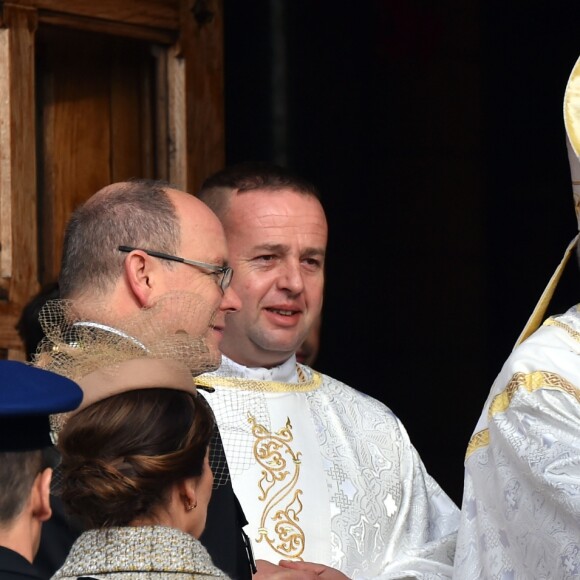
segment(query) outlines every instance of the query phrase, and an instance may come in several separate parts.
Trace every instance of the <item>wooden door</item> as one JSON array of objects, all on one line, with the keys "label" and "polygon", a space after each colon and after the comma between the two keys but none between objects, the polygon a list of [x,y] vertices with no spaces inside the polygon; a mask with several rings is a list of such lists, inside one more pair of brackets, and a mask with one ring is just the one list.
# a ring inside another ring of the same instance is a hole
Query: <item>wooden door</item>
[{"label": "wooden door", "polygon": [[25,352],[15,327],[23,306],[41,285],[57,279],[65,224],[74,208],[106,184],[135,176],[165,178],[184,190],[195,191],[203,178],[224,164],[223,87],[223,34],[221,1],[181,0],[112,0],[95,3],[78,0],[20,0],[1,7],[0,50],[0,244],[0,358],[24,359]]}]

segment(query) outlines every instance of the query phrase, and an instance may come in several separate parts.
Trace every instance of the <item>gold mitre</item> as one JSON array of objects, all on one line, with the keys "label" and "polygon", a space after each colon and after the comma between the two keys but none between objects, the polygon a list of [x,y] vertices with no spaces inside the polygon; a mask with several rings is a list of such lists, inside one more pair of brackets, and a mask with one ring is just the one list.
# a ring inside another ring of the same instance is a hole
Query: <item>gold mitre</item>
[{"label": "gold mitre", "polygon": [[564,119],[566,130],[566,138],[571,175],[575,210],[578,223],[578,228],[580,231],[580,124],[580,57],[576,62],[568,81],[564,99]]},{"label": "gold mitre", "polygon": [[[569,77],[564,95],[563,112],[566,135],[566,140],[572,183],[572,188],[574,200],[574,205],[579,231],[580,231],[580,106],[580,56],[576,62]],[[577,234],[567,247],[560,263],[556,269],[516,343],[516,347],[540,326],[544,318],[546,310],[568,261],[575,248],[580,234]]]}]

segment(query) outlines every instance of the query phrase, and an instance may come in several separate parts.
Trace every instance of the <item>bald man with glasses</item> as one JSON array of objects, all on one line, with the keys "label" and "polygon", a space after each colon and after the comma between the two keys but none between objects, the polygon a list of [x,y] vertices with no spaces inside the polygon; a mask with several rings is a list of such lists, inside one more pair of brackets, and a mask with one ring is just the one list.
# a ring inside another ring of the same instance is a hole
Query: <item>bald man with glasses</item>
[{"label": "bald man with glasses", "polygon": [[[132,327],[121,327],[121,321],[147,319],[149,330],[194,337],[203,336],[205,346],[216,353],[216,366],[219,362],[219,347],[227,314],[240,308],[240,300],[230,286],[233,272],[227,263],[227,245],[221,223],[212,211],[195,197],[160,181],[136,179],[110,185],[97,192],[73,213],[66,229],[59,282],[61,298],[56,304],[48,303],[40,317],[50,321],[59,305],[69,317],[71,304],[76,318],[69,332],[70,347],[84,347],[75,342],[75,327],[82,328],[84,338],[88,327],[95,332],[125,337],[134,343],[136,349],[147,348],[147,337],[132,333]],[[208,512],[208,522],[202,540],[216,565],[234,579],[247,580],[251,577],[251,561],[242,527],[246,522],[228,477],[227,463],[222,452],[220,485],[214,491]],[[64,516],[58,497],[52,496],[54,516],[44,528],[36,564],[49,577],[61,566],[74,540],[82,530]],[[219,454],[219,432],[212,452]]]}]

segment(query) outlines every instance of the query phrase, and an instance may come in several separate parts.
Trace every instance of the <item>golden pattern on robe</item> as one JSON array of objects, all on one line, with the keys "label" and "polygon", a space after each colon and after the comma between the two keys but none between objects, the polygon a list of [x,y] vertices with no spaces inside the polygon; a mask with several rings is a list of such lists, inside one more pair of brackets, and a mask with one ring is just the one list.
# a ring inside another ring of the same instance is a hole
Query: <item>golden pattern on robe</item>
[{"label": "golden pattern on robe", "polygon": [[[523,389],[531,393],[541,388],[559,390],[565,392],[573,397],[580,403],[580,392],[576,387],[556,373],[543,371],[535,371],[530,373],[515,373],[504,390],[495,396],[488,410],[488,419],[492,419],[497,413],[505,412],[509,407],[512,400],[518,390]],[[465,460],[478,449],[489,445],[489,429],[486,428],[473,435],[468,445]]]},{"label": "golden pattern on robe", "polygon": [[259,493],[258,499],[266,504],[260,520],[259,535],[256,539],[257,542],[265,542],[277,553],[286,559],[302,560],[301,556],[305,547],[305,534],[299,524],[302,505],[300,498],[304,491],[297,488],[301,465],[300,459],[301,453],[293,451],[290,445],[293,439],[291,422],[288,418],[285,426],[275,433],[270,432],[262,425],[258,424],[254,417],[250,416],[248,420],[252,427],[252,432],[255,437],[254,450],[254,457],[262,469],[262,477],[258,483]]},{"label": "golden pattern on robe", "polygon": [[321,386],[322,380],[321,374],[309,368],[312,378],[307,378],[303,369],[298,365],[296,366],[299,382],[295,383],[280,381],[270,381],[251,379],[241,377],[205,374],[194,377],[193,381],[196,386],[216,388],[231,388],[242,390],[273,393],[294,392],[309,392],[317,389]]},{"label": "golden pattern on robe", "polygon": [[560,328],[567,332],[573,339],[580,342],[580,333],[579,333],[567,324],[553,318],[549,318],[544,322],[544,326],[552,326]]}]

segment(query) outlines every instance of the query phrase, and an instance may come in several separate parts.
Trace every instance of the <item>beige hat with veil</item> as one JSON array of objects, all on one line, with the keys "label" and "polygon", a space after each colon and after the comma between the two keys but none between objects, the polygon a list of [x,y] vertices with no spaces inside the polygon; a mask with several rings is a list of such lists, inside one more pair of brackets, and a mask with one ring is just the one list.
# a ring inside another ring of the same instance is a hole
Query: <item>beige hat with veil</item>
[{"label": "beige hat with veil", "polygon": [[[141,310],[135,315],[125,319],[114,317],[105,304],[91,304],[89,309],[69,300],[49,300],[40,312],[39,318],[45,337],[41,342],[33,360],[34,365],[74,380],[83,389],[83,400],[80,406],[71,413],[51,415],[51,427],[56,437],[68,417],[101,400],[127,391],[154,388],[176,389],[195,394],[194,376],[219,367],[220,351],[206,338],[215,315],[200,297],[190,293],[167,296],[150,308]],[[92,316],[85,315],[88,310]]]},{"label": "beige hat with veil", "polygon": [[[566,133],[566,140],[571,177],[575,211],[579,230],[580,232],[580,56],[574,66],[568,80],[564,97],[563,110],[564,122]],[[555,270],[518,339],[515,346],[517,346],[535,331],[543,322],[547,308],[569,259],[576,247],[580,234],[577,234],[568,245],[561,261]]]},{"label": "beige hat with veil", "polygon": [[[45,337],[39,346],[33,360],[34,365],[74,380],[83,390],[83,401],[75,411],[50,415],[52,441],[57,443],[58,435],[70,416],[103,399],[128,391],[155,388],[175,389],[197,395],[196,376],[217,369],[221,361],[221,354],[215,341],[209,338],[216,313],[201,297],[193,293],[181,292],[166,295],[150,308],[139,310],[135,315],[125,318],[117,317],[106,304],[87,303],[63,300],[49,300],[40,312],[39,318]],[[214,489],[229,482],[229,471],[219,432],[216,428],[210,444],[210,464],[214,477]],[[60,494],[61,473],[57,468],[53,477],[52,494]],[[200,403],[206,405],[205,400],[200,395]],[[199,386],[209,392],[214,389]]]}]

